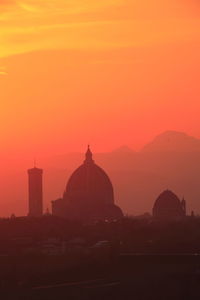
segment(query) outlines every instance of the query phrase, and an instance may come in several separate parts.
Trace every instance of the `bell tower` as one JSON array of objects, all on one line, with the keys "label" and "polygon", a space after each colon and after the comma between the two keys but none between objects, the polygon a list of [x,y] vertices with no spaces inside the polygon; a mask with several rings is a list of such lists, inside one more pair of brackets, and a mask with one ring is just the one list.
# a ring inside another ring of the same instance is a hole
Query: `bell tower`
[{"label": "bell tower", "polygon": [[43,181],[42,183],[43,170],[35,167],[33,168],[28,170],[28,191],[29,203],[29,207],[28,216],[33,217],[41,217],[43,214]]}]

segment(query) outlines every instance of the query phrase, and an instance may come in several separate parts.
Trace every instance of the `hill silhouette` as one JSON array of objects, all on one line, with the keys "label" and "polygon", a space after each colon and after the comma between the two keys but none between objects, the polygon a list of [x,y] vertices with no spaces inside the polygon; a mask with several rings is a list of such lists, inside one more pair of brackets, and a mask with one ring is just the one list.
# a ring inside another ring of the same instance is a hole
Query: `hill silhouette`
[{"label": "hill silhouette", "polygon": [[200,139],[195,138],[191,136],[190,136],[183,132],[171,131],[167,131],[159,135],[151,142],[145,146],[142,150],[142,151],[147,152],[195,152],[200,152]]},{"label": "hill silhouette", "polygon": [[118,148],[113,150],[112,153],[132,153],[135,151],[133,149],[126,145],[124,145]]}]

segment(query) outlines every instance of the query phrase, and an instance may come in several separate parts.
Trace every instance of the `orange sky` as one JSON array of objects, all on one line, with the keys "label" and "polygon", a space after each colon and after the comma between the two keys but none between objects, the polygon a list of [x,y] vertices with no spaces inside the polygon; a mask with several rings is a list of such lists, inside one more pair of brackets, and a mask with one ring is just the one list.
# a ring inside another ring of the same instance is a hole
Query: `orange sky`
[{"label": "orange sky", "polygon": [[2,164],[7,168],[12,168],[13,161],[17,158],[19,165],[26,161],[25,166],[35,156],[53,155],[75,150],[81,152],[89,141],[96,151],[108,151],[125,143],[137,150],[156,135],[168,129],[184,131],[200,138],[200,125],[199,121],[200,109],[200,18],[200,5],[198,0],[126,0],[52,0],[48,1],[36,0],[13,1],[9,0],[0,0],[0,127]]},{"label": "orange sky", "polygon": [[159,4],[154,0],[139,1],[109,0],[95,1],[91,0],[11,1],[1,0],[0,13],[0,109],[2,150],[33,152],[49,151],[58,153],[70,150],[78,150],[89,141],[99,150],[109,150],[122,144],[128,144],[137,149],[156,134],[167,129],[181,130],[200,137],[198,121],[199,112],[200,34],[199,5],[198,1],[163,1]]}]

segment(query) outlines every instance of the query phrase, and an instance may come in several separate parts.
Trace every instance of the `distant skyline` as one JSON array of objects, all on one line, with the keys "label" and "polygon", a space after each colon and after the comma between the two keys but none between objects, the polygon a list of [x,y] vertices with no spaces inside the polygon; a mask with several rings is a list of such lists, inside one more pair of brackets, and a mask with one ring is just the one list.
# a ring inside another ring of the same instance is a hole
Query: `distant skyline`
[{"label": "distant skyline", "polygon": [[[125,213],[137,215],[146,212],[151,212],[152,205],[159,193],[166,189],[172,189],[182,200],[183,196],[187,201],[187,210],[189,214],[193,210],[195,213],[200,214],[200,206],[199,202],[200,196],[199,182],[200,166],[200,140],[181,132],[169,131],[157,136],[140,151],[138,152],[125,147],[114,149],[111,152],[107,151],[100,152],[96,150],[95,145],[90,146],[94,153],[94,161],[102,166],[108,173],[113,183],[116,203],[121,206]],[[27,169],[33,167],[35,161],[30,158],[24,158],[22,153],[18,153],[15,157],[9,156],[9,164],[2,160],[1,177],[1,189],[0,216],[8,216],[12,213],[19,215],[26,215],[28,210],[28,186]],[[63,196],[63,191],[71,174],[83,161],[83,154],[88,145],[84,145],[79,151],[60,153],[60,155],[41,155],[37,161],[37,167],[44,169],[44,210],[51,207],[51,201]]]}]

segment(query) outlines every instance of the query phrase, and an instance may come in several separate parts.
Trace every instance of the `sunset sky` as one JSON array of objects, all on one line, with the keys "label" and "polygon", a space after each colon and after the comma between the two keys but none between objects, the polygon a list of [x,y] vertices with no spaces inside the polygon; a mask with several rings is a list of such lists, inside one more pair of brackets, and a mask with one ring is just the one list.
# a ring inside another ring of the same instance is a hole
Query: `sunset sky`
[{"label": "sunset sky", "polygon": [[74,151],[82,151],[89,141],[96,151],[108,151],[125,144],[137,150],[156,135],[168,129],[183,131],[200,138],[200,83],[200,4],[198,0],[103,0],[99,1],[89,0],[26,0],[22,1],[0,0],[0,125],[1,147],[0,152],[4,169],[11,168],[14,159],[18,160],[18,165],[32,161],[34,156],[54,155]]},{"label": "sunset sky", "polygon": [[96,150],[109,150],[122,144],[132,145],[136,149],[160,132],[167,129],[182,130],[199,137],[200,87],[199,83],[200,73],[200,4],[196,1],[170,0],[158,2],[154,0],[137,1],[111,0],[94,1],[90,0],[24,1],[0,0],[0,85],[1,149],[7,151],[39,151],[63,152],[78,149],[89,142],[95,145]]}]

